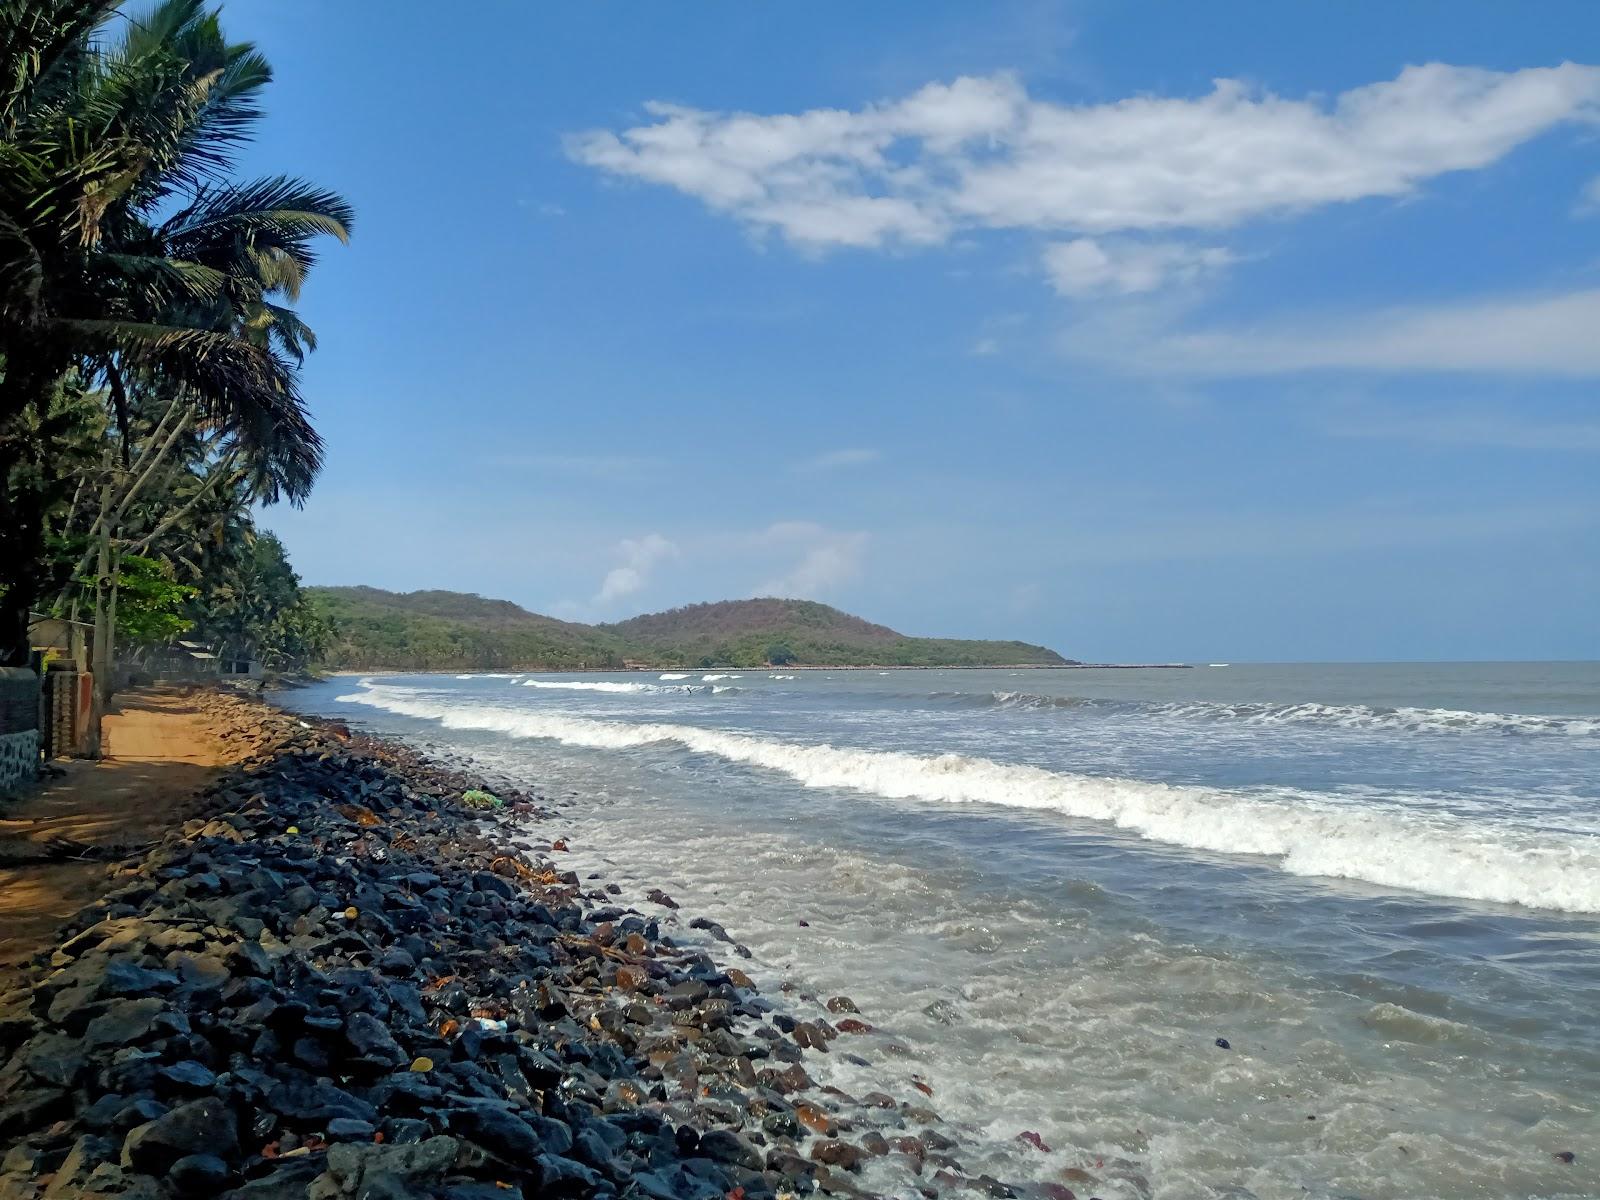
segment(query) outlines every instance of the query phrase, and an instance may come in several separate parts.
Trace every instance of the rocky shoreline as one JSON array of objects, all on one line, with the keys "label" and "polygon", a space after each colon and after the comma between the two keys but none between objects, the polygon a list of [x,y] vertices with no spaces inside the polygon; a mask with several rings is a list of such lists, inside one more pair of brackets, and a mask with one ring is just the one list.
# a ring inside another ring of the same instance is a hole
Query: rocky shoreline
[{"label": "rocky shoreline", "polygon": [[66,926],[56,950],[35,960],[0,998],[0,1200],[86,1196],[279,1198],[596,1196],[749,1200],[822,1190],[837,1195],[966,1193],[1072,1200],[1070,1188],[967,1177],[925,1097],[854,1096],[813,1083],[806,1061],[867,1026],[847,997],[833,997],[804,1019],[767,1000],[739,968],[674,939],[651,915],[619,906],[614,886],[561,869],[562,842],[529,844],[547,810],[537,795],[485,791],[483,783],[398,744],[296,717],[232,695],[204,700],[246,761],[206,791],[200,815],[140,857],[114,866],[109,894]]}]

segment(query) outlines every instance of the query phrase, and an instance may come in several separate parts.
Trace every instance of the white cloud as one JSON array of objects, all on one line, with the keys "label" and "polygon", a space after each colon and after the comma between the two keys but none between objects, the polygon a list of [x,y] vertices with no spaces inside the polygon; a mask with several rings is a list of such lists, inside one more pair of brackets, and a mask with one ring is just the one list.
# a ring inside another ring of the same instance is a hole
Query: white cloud
[{"label": "white cloud", "polygon": [[1000,350],[999,341],[993,337],[981,337],[972,345],[970,353],[975,356],[984,357],[996,355]]},{"label": "white cloud", "polygon": [[867,465],[881,460],[883,454],[879,450],[867,448],[844,448],[823,453],[797,463],[797,469],[804,471],[829,471],[846,467]]},{"label": "white cloud", "polygon": [[1081,238],[1048,246],[1043,253],[1046,272],[1057,293],[1070,296],[1125,295],[1148,292],[1173,284],[1190,284],[1233,263],[1235,256],[1227,249],[1168,242],[1141,242],[1116,239]]},{"label": "white cloud", "polygon": [[1575,211],[1578,216],[1592,216],[1600,213],[1600,174],[1588,181],[1580,193],[1580,198]]},{"label": "white cloud", "polygon": [[1032,97],[1015,77],[1005,74],[929,84],[908,97],[855,110],[825,109],[770,115],[710,111],[659,102],[646,104],[649,122],[618,132],[596,129],[567,139],[570,157],[607,173],[675,188],[759,231],[772,231],[806,248],[941,243],[961,228],[1018,228],[1097,235],[1133,231],[1218,230],[1249,220],[1363,198],[1404,196],[1440,173],[1481,168],[1563,121],[1595,119],[1600,110],[1600,68],[1575,64],[1502,72],[1435,63],[1405,68],[1396,78],[1345,91],[1330,100],[1286,98],[1221,79],[1208,94],[1190,98],[1134,97],[1103,104],[1069,105]]},{"label": "white cloud", "polygon": [[1131,371],[1218,377],[1258,376],[1317,370],[1426,371],[1475,371],[1591,377],[1600,373],[1600,288],[1543,296],[1498,297],[1447,305],[1398,307],[1367,314],[1230,329],[1170,332],[1134,324],[1122,328],[1110,323],[1081,323],[1066,335],[1063,345],[1069,354]]},{"label": "white cloud", "polygon": [[798,558],[788,570],[754,588],[750,595],[815,599],[858,576],[870,535],[859,531],[836,531],[807,520],[775,523],[753,538],[753,543],[760,548],[798,551]]},{"label": "white cloud", "polygon": [[1591,453],[1600,451],[1600,421],[1546,421],[1515,414],[1482,411],[1460,411],[1454,412],[1363,414],[1327,422],[1328,432],[1342,437],[1413,441],[1435,445],[1480,447],[1519,450]]},{"label": "white cloud", "polygon": [[606,604],[639,591],[647,581],[650,571],[661,562],[678,555],[679,549],[675,543],[657,533],[652,533],[638,539],[623,539],[617,547],[623,561],[606,575],[594,599],[594,604]]}]

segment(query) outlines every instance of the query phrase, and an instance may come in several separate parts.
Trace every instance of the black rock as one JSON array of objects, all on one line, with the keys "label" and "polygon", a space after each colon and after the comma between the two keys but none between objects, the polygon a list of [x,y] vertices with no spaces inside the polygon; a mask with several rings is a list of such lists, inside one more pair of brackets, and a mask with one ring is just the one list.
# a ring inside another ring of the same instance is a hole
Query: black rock
[{"label": "black rock", "polygon": [[381,1145],[339,1142],[328,1149],[327,1172],[307,1189],[303,1186],[297,1195],[314,1200],[328,1200],[354,1196],[398,1200],[420,1194],[417,1190],[426,1181],[438,1179],[454,1166],[461,1148],[456,1139],[449,1137],[434,1137],[413,1145]]},{"label": "black rock", "polygon": [[367,1012],[356,1012],[351,1015],[345,1025],[345,1038],[357,1056],[395,1067],[410,1060],[388,1029],[378,1018]]},{"label": "black rock", "polygon": [[175,973],[165,970],[154,970],[143,967],[125,958],[115,958],[106,967],[101,979],[101,989],[104,994],[122,997],[136,997],[145,996],[177,986],[179,979]]},{"label": "black rock", "polygon": [[384,1144],[395,1145],[412,1144],[422,1141],[430,1135],[432,1128],[426,1121],[410,1118],[391,1118],[383,1122]]},{"label": "black rock", "polygon": [[210,1091],[216,1084],[216,1075],[202,1063],[190,1059],[159,1068],[156,1074],[158,1080],[176,1090],[196,1092]]},{"label": "black rock", "polygon": [[630,1186],[651,1200],[684,1200],[685,1191],[664,1175],[655,1171],[638,1171],[630,1177]]},{"label": "black rock", "polygon": [[178,953],[169,957],[169,963],[174,967],[182,984],[198,993],[220,992],[230,979],[230,972],[221,955],[208,953],[200,954]]},{"label": "black rock", "polygon": [[136,1128],[129,1133],[122,1147],[122,1166],[148,1174],[162,1174],[180,1159],[188,1156],[213,1154],[231,1159],[238,1154],[237,1122],[231,1110],[217,1098],[207,1097],[177,1107],[154,1121]]},{"label": "black rock", "polygon": [[237,975],[267,977],[273,973],[273,959],[256,941],[242,941],[229,948],[226,957],[227,966]]},{"label": "black rock", "polygon": [[49,1034],[34,1038],[24,1049],[18,1058],[28,1073],[41,1082],[64,1088],[72,1086],[87,1066],[87,1055],[80,1039],[61,1034]]},{"label": "black rock", "polygon": [[104,1131],[112,1128],[117,1114],[126,1102],[126,1097],[115,1093],[107,1093],[102,1095],[82,1113],[82,1119],[85,1126],[91,1130]]},{"label": "black rock", "polygon": [[728,1130],[712,1130],[701,1135],[698,1146],[699,1154],[754,1170],[760,1170],[764,1165],[764,1155],[747,1138]]},{"label": "black rock", "polygon": [[404,949],[396,947],[392,947],[381,956],[378,963],[379,969],[388,974],[404,976],[414,972],[417,966],[416,959]]},{"label": "black rock", "polygon": [[170,1111],[170,1107],[150,1096],[136,1096],[121,1106],[116,1113],[112,1122],[114,1129],[127,1130],[139,1125],[157,1120]]},{"label": "black rock", "polygon": [[370,1122],[349,1118],[335,1118],[327,1123],[326,1133],[329,1140],[343,1142],[371,1142],[377,1131],[376,1126]]},{"label": "black rock", "polygon": [[218,1190],[229,1178],[230,1168],[224,1160],[212,1154],[195,1154],[178,1159],[167,1172],[166,1179],[169,1186],[179,1195],[211,1197],[216,1195]]},{"label": "black rock", "polygon": [[490,1100],[473,1100],[463,1107],[451,1110],[449,1117],[451,1130],[514,1162],[530,1160],[539,1154],[544,1147],[532,1127],[507,1105]]},{"label": "black rock", "polygon": [[315,1073],[324,1073],[330,1068],[332,1060],[326,1047],[314,1038],[307,1037],[296,1039],[290,1049],[291,1058]]},{"label": "black rock", "polygon": [[536,1162],[540,1175],[540,1194],[545,1195],[590,1196],[605,1185],[604,1178],[588,1166],[559,1155],[545,1154],[538,1157]]},{"label": "black rock", "polygon": [[151,1035],[164,1008],[164,1001],[152,997],[114,1002],[105,1012],[88,1023],[83,1040],[87,1048],[123,1046],[135,1043]]},{"label": "black rock", "polygon": [[328,1121],[341,1117],[370,1121],[377,1120],[377,1110],[373,1105],[324,1081],[284,1081],[271,1089],[266,1098],[268,1107],[285,1117],[311,1126],[322,1127]]},{"label": "black rock", "polygon": [[552,1117],[528,1113],[524,1117],[534,1130],[547,1151],[557,1154],[566,1154],[573,1149],[574,1136],[569,1125]]}]

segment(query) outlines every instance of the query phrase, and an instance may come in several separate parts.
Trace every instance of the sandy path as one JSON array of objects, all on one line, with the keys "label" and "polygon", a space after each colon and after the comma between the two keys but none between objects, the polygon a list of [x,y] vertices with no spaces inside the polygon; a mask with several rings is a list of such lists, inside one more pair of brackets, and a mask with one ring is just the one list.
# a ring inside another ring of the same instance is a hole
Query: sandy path
[{"label": "sandy path", "polygon": [[[119,697],[105,725],[108,758],[96,763],[77,761],[58,763],[67,773],[20,802],[0,804],[0,844],[12,846],[63,838],[98,846],[120,846],[148,841],[183,822],[197,792],[234,759],[206,716],[182,689],[153,688],[131,691]],[[106,866],[103,862],[61,861],[0,869],[0,967],[22,960],[46,946],[56,926],[106,890]]]}]

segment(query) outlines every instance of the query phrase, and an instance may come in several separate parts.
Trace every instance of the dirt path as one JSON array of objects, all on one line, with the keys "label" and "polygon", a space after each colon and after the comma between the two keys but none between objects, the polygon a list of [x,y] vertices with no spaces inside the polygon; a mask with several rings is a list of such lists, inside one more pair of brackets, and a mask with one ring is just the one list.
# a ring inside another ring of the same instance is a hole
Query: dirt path
[{"label": "dirt path", "polygon": [[[58,763],[67,773],[21,801],[0,804],[0,845],[25,850],[28,843],[67,839],[96,846],[118,847],[147,841],[183,822],[196,793],[236,757],[185,689],[150,687],[121,695],[105,722],[108,758],[96,763],[77,761]],[[0,868],[0,968],[21,961],[47,945],[56,926],[105,891],[106,867],[103,862],[71,860]]]}]

